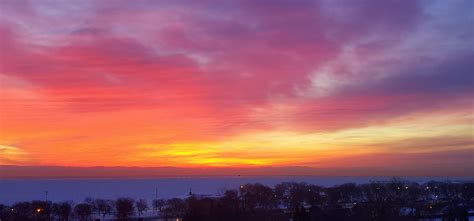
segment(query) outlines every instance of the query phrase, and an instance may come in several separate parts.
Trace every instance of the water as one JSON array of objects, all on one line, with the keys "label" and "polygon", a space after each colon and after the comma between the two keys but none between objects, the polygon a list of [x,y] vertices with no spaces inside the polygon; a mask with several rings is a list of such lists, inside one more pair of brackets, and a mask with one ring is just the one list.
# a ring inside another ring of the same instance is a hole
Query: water
[{"label": "water", "polygon": [[[273,186],[282,182],[304,182],[324,186],[332,186],[351,182],[360,184],[372,181],[378,181],[389,180],[389,177],[325,177],[317,176],[295,177],[210,177],[166,178],[132,179],[19,179],[14,179],[0,180],[0,203],[8,205],[20,201],[45,200],[46,196],[45,191],[48,191],[48,200],[57,201],[67,201],[82,202],[86,197],[110,199],[114,199],[121,197],[144,198],[150,200],[155,199],[157,190],[159,198],[186,197],[191,188],[193,193],[200,194],[221,194],[227,189],[236,189],[242,184],[259,182],[265,185]],[[422,183],[432,180],[446,180],[446,178],[436,177],[413,177],[405,179]],[[451,180],[474,180],[471,178],[451,178]]]}]

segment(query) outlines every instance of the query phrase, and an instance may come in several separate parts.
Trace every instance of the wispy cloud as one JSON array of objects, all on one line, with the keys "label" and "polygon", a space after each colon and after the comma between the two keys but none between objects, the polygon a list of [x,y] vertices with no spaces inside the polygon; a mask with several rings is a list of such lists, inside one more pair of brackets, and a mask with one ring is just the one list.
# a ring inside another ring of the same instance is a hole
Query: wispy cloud
[{"label": "wispy cloud", "polygon": [[29,163],[30,159],[27,153],[19,148],[10,146],[6,146],[0,145],[0,165],[15,165]]}]

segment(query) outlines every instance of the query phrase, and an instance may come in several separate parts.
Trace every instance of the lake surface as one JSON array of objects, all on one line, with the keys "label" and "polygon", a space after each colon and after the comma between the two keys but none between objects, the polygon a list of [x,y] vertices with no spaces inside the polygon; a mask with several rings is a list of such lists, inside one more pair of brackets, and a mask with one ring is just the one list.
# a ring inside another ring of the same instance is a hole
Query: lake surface
[{"label": "lake surface", "polygon": [[[57,201],[67,201],[82,202],[86,197],[110,199],[114,199],[121,197],[144,198],[150,200],[155,199],[157,191],[159,198],[186,197],[191,188],[193,193],[200,194],[221,194],[227,189],[236,189],[242,184],[259,182],[265,185],[273,186],[282,182],[304,182],[324,186],[332,186],[351,182],[360,184],[375,181],[385,181],[391,179],[390,177],[322,177],[318,176],[290,177],[199,177],[165,178],[131,179],[23,179],[12,179],[0,180],[0,203],[9,204],[20,201],[43,200],[47,197],[44,191],[48,191],[48,200]],[[446,177],[409,177],[404,179],[417,182],[422,183],[432,180],[446,180]],[[474,180],[474,178],[460,177],[462,178],[450,178],[450,180],[459,181]]]}]

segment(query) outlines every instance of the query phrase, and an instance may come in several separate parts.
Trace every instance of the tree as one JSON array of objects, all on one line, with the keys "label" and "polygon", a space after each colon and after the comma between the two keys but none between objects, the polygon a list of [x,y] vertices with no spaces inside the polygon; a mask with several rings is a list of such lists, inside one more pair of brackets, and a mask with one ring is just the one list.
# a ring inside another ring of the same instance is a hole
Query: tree
[{"label": "tree", "polygon": [[35,200],[31,202],[31,205],[34,211],[33,212],[35,219],[39,221],[49,221],[51,217],[52,209],[52,205],[50,201],[43,201]]},{"label": "tree", "polygon": [[399,208],[396,207],[395,200],[395,195],[391,189],[392,188],[390,183],[386,184],[378,182],[373,182],[373,183],[362,185],[362,190],[367,202],[364,209],[369,211],[372,215],[372,220],[380,221],[391,220],[395,216],[399,215]]},{"label": "tree", "polygon": [[[315,194],[318,194],[317,187],[315,186],[311,188],[305,183],[284,182],[275,186],[275,194],[281,203],[282,203],[288,207],[295,210],[299,208],[304,202],[309,201],[308,198],[311,189],[315,189],[311,191]],[[314,203],[319,200],[315,199],[319,196],[314,195],[313,194],[310,201]]]},{"label": "tree", "polygon": [[465,206],[471,202],[474,201],[474,182],[467,182],[462,184],[461,196],[463,205]]},{"label": "tree", "polygon": [[185,208],[186,204],[185,203],[182,199],[176,198],[171,198],[173,199],[166,200],[166,205],[164,210],[164,214],[166,218],[172,218],[181,217],[183,216],[185,212]]},{"label": "tree", "polygon": [[165,200],[161,199],[156,199],[152,201],[152,205],[154,209],[158,212],[163,213],[165,208],[166,202]]},{"label": "tree", "polygon": [[320,186],[314,185],[307,185],[306,188],[306,193],[305,202],[312,206],[316,206],[321,205],[323,201],[323,197],[321,196],[321,192],[322,192],[324,188]]},{"label": "tree", "polygon": [[[209,198],[205,198],[199,199],[194,196],[192,196],[186,199],[186,210],[183,218],[184,220],[195,221],[214,220],[220,218],[224,218],[220,215],[222,215],[215,206],[216,202],[214,199]],[[231,214],[227,214],[227,216],[229,215]]]},{"label": "tree", "polygon": [[74,213],[78,218],[81,221],[87,221],[91,219],[93,209],[91,205],[87,203],[79,203],[81,204],[77,204],[74,208]]},{"label": "tree", "polygon": [[102,221],[103,219],[104,221],[106,216],[111,214],[113,211],[114,202],[112,200],[96,199],[92,201],[94,210],[102,217]]},{"label": "tree", "polygon": [[118,198],[115,203],[116,211],[116,215],[117,219],[122,220],[122,221],[127,220],[133,216],[134,214],[134,200],[130,198]]},{"label": "tree", "polygon": [[8,206],[1,204],[0,205],[0,220],[10,220],[10,208]]},{"label": "tree", "polygon": [[33,208],[30,202],[20,202],[13,204],[11,208],[10,207],[11,214],[14,220],[17,221],[28,221],[32,219],[33,212]]},{"label": "tree", "polygon": [[148,204],[146,199],[139,199],[136,203],[135,205],[138,212],[139,218],[140,218],[142,213],[148,209]]},{"label": "tree", "polygon": [[241,186],[240,191],[240,195],[244,209],[252,212],[256,209],[269,210],[276,208],[277,204],[278,204],[276,196],[272,188],[263,185],[259,183],[254,184],[248,184]]},{"label": "tree", "polygon": [[59,203],[54,203],[52,207],[52,211],[54,215],[58,218],[59,221],[68,221],[70,216],[71,216],[72,211],[72,207],[71,203],[67,202],[63,202]]},{"label": "tree", "polygon": [[239,208],[239,196],[237,191],[233,190],[229,190],[225,191],[224,195],[220,200],[220,202],[223,208],[226,212],[228,214],[235,214],[238,212]]},{"label": "tree", "polygon": [[345,202],[351,202],[349,203],[357,202],[361,200],[362,194],[360,189],[356,184],[352,183],[346,183],[348,184],[343,184],[333,188],[336,192],[338,196],[338,200],[339,199]]}]

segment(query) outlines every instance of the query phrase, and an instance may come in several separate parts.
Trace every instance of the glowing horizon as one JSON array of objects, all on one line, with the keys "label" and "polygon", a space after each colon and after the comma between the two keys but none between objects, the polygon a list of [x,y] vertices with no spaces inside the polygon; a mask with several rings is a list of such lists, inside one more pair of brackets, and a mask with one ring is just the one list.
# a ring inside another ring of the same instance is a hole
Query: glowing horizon
[{"label": "glowing horizon", "polygon": [[369,1],[365,2],[311,1],[203,1],[199,3],[192,1],[88,1],[72,2],[6,0],[0,3],[0,165],[87,167],[93,166],[215,168],[292,167],[331,168],[398,168],[404,171],[444,167],[453,173],[474,166],[473,112],[474,62],[473,1]]}]

